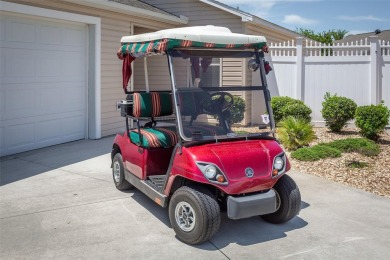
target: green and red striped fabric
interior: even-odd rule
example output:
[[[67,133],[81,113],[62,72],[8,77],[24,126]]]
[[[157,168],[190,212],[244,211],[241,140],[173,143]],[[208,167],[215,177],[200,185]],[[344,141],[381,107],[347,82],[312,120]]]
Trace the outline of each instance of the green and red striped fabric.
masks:
[[[175,146],[178,141],[177,135],[175,131],[165,128],[147,128],[143,129],[139,129],[142,136],[142,142],[141,144],[139,132],[135,131],[130,131],[130,138],[132,142],[145,148],[168,148],[172,146]]]
[[[133,93],[133,117],[154,117],[171,115],[173,112],[172,98],[170,93],[160,92],[151,92],[147,93]]]
[[[201,42],[184,40],[176,39],[162,39],[160,40],[144,42],[126,43],[121,46],[117,52],[118,58],[123,59],[128,54],[135,57],[143,56],[153,54],[164,54],[168,50],[176,48],[187,48],[191,47],[206,48],[229,49],[262,49],[266,46],[266,42],[262,42],[251,44],[220,44]]]

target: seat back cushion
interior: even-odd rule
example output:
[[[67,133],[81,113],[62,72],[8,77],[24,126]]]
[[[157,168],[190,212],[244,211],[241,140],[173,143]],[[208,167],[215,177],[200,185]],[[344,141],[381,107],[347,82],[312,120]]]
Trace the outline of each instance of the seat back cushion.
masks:
[[[172,146],[175,146],[178,141],[178,138],[175,129],[159,128],[148,128],[142,129],[141,127],[140,132],[142,136],[142,141],[140,140],[140,136],[138,131],[134,131],[130,132],[130,137],[133,143],[134,143],[146,148],[168,148]]]
[[[170,93],[162,92],[151,92],[147,93],[133,93],[133,117],[150,117],[167,116],[172,114],[173,112],[172,98]]]

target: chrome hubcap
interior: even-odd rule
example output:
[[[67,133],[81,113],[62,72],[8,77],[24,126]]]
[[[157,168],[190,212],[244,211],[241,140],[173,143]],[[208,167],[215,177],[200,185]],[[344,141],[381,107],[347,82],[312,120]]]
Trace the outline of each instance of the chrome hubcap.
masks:
[[[175,212],[175,218],[178,225],[183,231],[188,232],[189,232],[194,229],[196,220],[195,213],[192,207],[189,203],[185,202],[180,202],[176,205]]]
[[[115,161],[113,167],[113,173],[115,181],[116,182],[118,183],[120,180],[120,165],[118,161]]]

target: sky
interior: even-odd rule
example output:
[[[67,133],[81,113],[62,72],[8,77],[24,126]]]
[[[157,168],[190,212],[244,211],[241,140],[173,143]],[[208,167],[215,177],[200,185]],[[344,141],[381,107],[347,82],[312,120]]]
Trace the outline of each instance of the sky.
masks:
[[[310,29],[316,32],[320,32],[335,29],[347,30],[351,34],[356,34],[375,31],[377,29],[383,30],[390,29],[390,0],[321,0],[217,0],[234,7],[239,7],[240,10],[245,11],[266,20],[294,31],[298,28]]]

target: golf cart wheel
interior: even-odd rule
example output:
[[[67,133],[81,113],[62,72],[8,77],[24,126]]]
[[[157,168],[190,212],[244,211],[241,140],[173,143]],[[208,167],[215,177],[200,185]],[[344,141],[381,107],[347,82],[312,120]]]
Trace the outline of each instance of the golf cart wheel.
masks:
[[[301,205],[301,199],[300,192],[297,185],[291,177],[287,175],[283,175],[274,186],[273,188],[276,194],[277,200],[277,211],[273,213],[260,216],[266,221],[275,224],[285,223],[294,217],[299,213]]]
[[[113,161],[112,171],[113,173],[113,178],[115,185],[117,189],[122,191],[132,189],[133,187],[125,178],[124,174],[124,170],[123,161],[122,157],[120,153],[118,153],[114,156]]]
[[[185,186],[178,189],[172,196],[169,206],[169,214],[170,222],[178,238],[188,244],[199,244],[208,240],[218,231],[221,222],[220,209],[218,204],[215,199],[206,194],[192,188]]]

